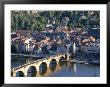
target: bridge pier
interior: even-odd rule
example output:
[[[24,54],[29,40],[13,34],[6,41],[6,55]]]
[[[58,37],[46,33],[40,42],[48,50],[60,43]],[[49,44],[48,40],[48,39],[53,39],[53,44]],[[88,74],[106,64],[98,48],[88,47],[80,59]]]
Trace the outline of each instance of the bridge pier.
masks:
[[[12,74],[13,77],[16,77],[16,72],[13,71]]]

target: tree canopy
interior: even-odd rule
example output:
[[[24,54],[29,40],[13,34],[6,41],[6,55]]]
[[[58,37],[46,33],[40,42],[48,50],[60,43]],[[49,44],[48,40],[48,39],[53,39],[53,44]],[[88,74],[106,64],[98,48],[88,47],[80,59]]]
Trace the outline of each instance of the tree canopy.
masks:
[[[97,25],[100,26],[100,12],[98,11],[92,11],[95,13],[91,14],[89,14],[93,12],[89,11],[11,11],[11,29],[12,31],[21,30],[29,30],[34,31],[38,30],[36,31],[41,31],[45,30],[46,26],[46,25],[48,22],[48,20],[55,20],[55,24],[58,26],[60,26],[62,22],[62,20],[64,17],[68,17],[69,19],[68,23],[67,21],[67,26],[70,28],[78,27],[82,28],[87,26],[88,25],[92,27],[93,25]]]

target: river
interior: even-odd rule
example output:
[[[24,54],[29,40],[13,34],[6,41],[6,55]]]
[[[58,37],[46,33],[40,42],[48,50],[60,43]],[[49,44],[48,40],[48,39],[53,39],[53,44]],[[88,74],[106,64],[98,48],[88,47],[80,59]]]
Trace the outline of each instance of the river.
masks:
[[[57,63],[52,63],[49,67],[45,67],[45,65],[43,68],[41,67],[39,72],[37,72],[33,69],[30,69],[30,71],[28,71],[28,73],[27,77],[31,77],[29,76],[34,77],[99,77],[100,75],[100,65],[86,64],[81,64],[70,62],[61,62]],[[11,68],[13,68],[26,63],[36,60],[35,58],[23,58],[23,57],[21,58],[16,56],[12,56],[11,64]],[[19,77],[18,73],[17,76]]]

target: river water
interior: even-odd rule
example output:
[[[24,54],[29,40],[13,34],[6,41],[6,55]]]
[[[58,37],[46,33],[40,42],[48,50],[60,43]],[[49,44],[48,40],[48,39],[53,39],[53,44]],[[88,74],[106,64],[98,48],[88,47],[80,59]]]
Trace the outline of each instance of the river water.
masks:
[[[43,69],[42,67],[38,69],[42,69],[40,71],[36,72],[36,70],[32,69],[31,68],[29,72],[28,70],[28,75],[26,76],[31,77],[29,76],[34,77],[99,77],[100,75],[100,65],[86,64],[81,64],[70,62],[60,62],[56,63],[52,63],[49,67],[45,67],[45,65]],[[26,58],[14,56],[12,56],[11,64],[11,68],[13,68],[26,63],[36,60],[35,58]],[[18,73],[17,76],[19,77]]]

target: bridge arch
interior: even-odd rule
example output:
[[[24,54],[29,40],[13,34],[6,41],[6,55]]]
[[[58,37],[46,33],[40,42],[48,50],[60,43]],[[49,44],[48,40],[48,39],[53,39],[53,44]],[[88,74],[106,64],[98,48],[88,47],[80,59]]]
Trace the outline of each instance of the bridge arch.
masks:
[[[42,62],[39,66],[39,73],[40,75],[44,75],[47,71],[47,63],[46,62]]]
[[[59,60],[60,61],[67,59],[63,56],[61,56]]]
[[[70,57],[68,58],[74,58],[74,55],[72,54],[68,56]]]
[[[37,70],[35,66],[30,66],[27,71],[27,76],[30,77],[35,77],[37,73]]]
[[[55,71],[57,64],[57,60],[56,59],[52,59],[49,64],[49,67],[52,72]]]
[[[24,77],[25,76],[23,72],[22,71],[18,71],[17,73],[16,71],[16,77]]]
[[[13,71],[11,71],[11,76],[13,76]]]
[[[50,63],[57,63],[57,60],[55,59],[51,59]]]

